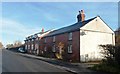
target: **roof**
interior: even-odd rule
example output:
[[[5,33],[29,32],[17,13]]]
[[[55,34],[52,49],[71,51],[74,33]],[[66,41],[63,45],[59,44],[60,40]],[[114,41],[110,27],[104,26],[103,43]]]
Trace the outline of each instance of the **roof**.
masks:
[[[37,37],[38,37],[38,34],[42,35],[43,34],[49,32],[50,30],[43,32],[39,32],[34,34],[27,37],[26,36],[26,40],[29,39],[33,39]],[[35,36],[36,34],[36,37]]]
[[[49,33],[46,37],[51,36],[58,34],[67,33],[65,32],[70,32],[78,30],[80,30],[80,28],[88,23],[96,18],[96,17],[89,19],[82,22],[81,21],[69,26],[58,29],[53,31]]]

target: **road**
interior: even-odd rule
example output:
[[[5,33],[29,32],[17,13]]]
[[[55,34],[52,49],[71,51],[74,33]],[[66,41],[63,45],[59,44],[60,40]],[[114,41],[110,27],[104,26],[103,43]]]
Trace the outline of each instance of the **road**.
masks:
[[[24,57],[19,55],[15,52],[14,52],[4,49],[2,52],[2,72],[65,72],[65,74],[70,74],[70,73],[62,69],[58,68],[55,66],[46,62],[40,60]]]

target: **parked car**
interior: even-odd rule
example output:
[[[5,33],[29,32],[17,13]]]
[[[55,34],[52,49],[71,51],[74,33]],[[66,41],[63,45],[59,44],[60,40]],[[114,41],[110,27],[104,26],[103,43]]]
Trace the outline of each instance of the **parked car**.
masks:
[[[22,53],[26,53],[26,51],[27,50],[23,49],[23,47],[21,47],[17,50]]]

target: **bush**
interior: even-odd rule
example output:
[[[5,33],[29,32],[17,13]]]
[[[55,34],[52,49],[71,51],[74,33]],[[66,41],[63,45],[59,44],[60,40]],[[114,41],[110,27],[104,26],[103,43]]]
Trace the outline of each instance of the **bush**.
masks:
[[[102,53],[104,58],[100,64],[96,65],[95,65],[90,69],[104,72],[115,72],[120,74],[120,45],[112,46],[114,45],[101,45],[99,46],[103,48],[101,52]]]
[[[103,58],[103,63],[106,63],[108,65],[115,66],[120,65],[120,56],[119,58],[120,54],[120,46],[119,45],[115,46],[111,45],[99,45],[104,49],[100,52],[103,54],[104,60]]]
[[[107,64],[100,63],[102,64],[95,65],[91,68],[89,69],[96,70],[102,72],[114,72],[119,73],[119,69],[115,67],[106,65]]]

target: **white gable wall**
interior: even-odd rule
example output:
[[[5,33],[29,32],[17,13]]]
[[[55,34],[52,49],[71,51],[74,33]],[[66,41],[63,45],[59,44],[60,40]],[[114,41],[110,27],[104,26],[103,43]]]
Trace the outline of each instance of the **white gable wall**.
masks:
[[[99,18],[101,17],[98,17],[96,18],[84,26],[79,29],[84,29],[82,30],[86,29],[85,30],[97,31],[110,33],[114,33],[104,22]]]
[[[99,45],[112,44],[114,45],[115,43],[114,32],[103,22],[102,21],[99,17],[97,18],[95,19],[81,28],[80,29],[80,35],[81,33],[80,38],[80,58],[82,62],[88,61],[92,61],[101,60],[102,57],[100,53],[100,49]],[[84,32],[85,34],[83,35],[82,33]],[[95,20],[97,19],[97,21]]]

